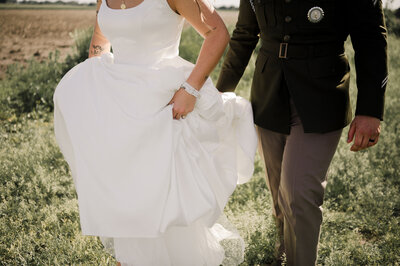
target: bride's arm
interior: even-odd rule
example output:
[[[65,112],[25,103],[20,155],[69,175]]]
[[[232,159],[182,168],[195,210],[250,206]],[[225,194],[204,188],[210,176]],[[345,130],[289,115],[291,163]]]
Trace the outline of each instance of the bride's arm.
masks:
[[[102,0],[97,0],[96,15],[96,21],[95,26],[90,45],[89,50],[89,58],[91,57],[98,56],[102,54],[110,51],[110,43],[107,39],[102,33],[98,24],[97,14],[98,14]]]
[[[196,64],[186,82],[197,90],[200,90],[211,72],[219,61],[229,41],[229,34],[224,23],[213,7],[205,0],[167,0],[173,10],[184,17],[199,33],[204,39]],[[172,110],[174,119],[179,119],[183,116],[185,116],[194,109],[196,98],[181,88],[180,88],[173,97],[169,103],[174,105]]]
[[[202,87],[207,78],[217,64],[223,53],[229,41],[229,34],[225,25],[221,18],[210,3],[206,0],[168,0],[171,8],[184,17],[199,33],[204,39],[196,64],[192,72],[187,81],[191,85],[198,90]]]

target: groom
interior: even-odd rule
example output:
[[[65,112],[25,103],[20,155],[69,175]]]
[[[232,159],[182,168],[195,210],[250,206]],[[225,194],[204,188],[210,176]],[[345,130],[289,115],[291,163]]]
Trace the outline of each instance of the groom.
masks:
[[[273,199],[273,209],[280,237],[277,247],[278,264],[281,256],[285,252],[288,265],[308,266],[315,264],[322,217],[321,207],[326,183],[326,174],[336,149],[343,128],[351,122],[352,117],[349,96],[349,64],[344,52],[344,41],[350,36],[355,52],[355,61],[358,93],[355,117],[349,129],[347,143],[354,142],[350,149],[357,151],[373,146],[378,142],[380,130],[380,121],[383,117],[384,97],[388,77],[387,64],[387,32],[385,26],[381,0],[331,0],[317,1],[295,0],[241,0],[238,20],[230,42],[230,48],[226,56],[217,85],[219,92],[233,91],[238,83],[259,40],[261,44],[256,62],[251,92],[251,100],[260,142],[261,153],[265,161],[268,185]]]

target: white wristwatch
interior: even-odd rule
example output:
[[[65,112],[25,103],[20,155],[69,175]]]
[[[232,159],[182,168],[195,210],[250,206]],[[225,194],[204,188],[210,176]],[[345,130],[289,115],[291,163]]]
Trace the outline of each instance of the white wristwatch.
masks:
[[[200,96],[200,92],[193,87],[188,83],[187,82],[183,82],[180,87],[186,90],[186,92],[187,92],[197,98],[201,97]]]

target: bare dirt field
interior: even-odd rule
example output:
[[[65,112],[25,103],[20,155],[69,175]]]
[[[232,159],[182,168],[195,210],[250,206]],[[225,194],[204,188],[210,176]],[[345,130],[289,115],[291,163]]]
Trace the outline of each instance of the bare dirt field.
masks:
[[[94,24],[95,20],[95,10],[0,10],[0,71],[4,71],[6,66],[15,62],[25,62],[32,56],[39,60],[46,58],[50,52],[59,49],[63,58],[71,51],[73,40],[70,34],[75,29],[86,28]]]
[[[70,33],[77,29],[85,29],[95,24],[95,10],[37,10],[33,9],[27,10],[20,10],[16,9],[6,10],[4,9],[0,11],[0,77],[2,77],[7,65],[17,62],[25,63],[32,57],[41,60],[47,58],[49,53],[58,49],[61,53],[61,58],[65,58],[66,55],[71,52],[71,47],[73,40]],[[226,23],[230,25],[236,22],[237,16],[237,12],[233,11],[221,11],[220,13]]]

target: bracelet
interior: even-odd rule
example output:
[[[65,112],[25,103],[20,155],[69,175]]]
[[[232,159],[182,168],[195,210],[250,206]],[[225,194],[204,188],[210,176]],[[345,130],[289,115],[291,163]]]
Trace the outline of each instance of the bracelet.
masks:
[[[187,92],[197,98],[201,97],[200,96],[200,92],[197,90],[192,86],[188,83],[187,82],[183,82],[180,87],[186,90],[186,92]]]

